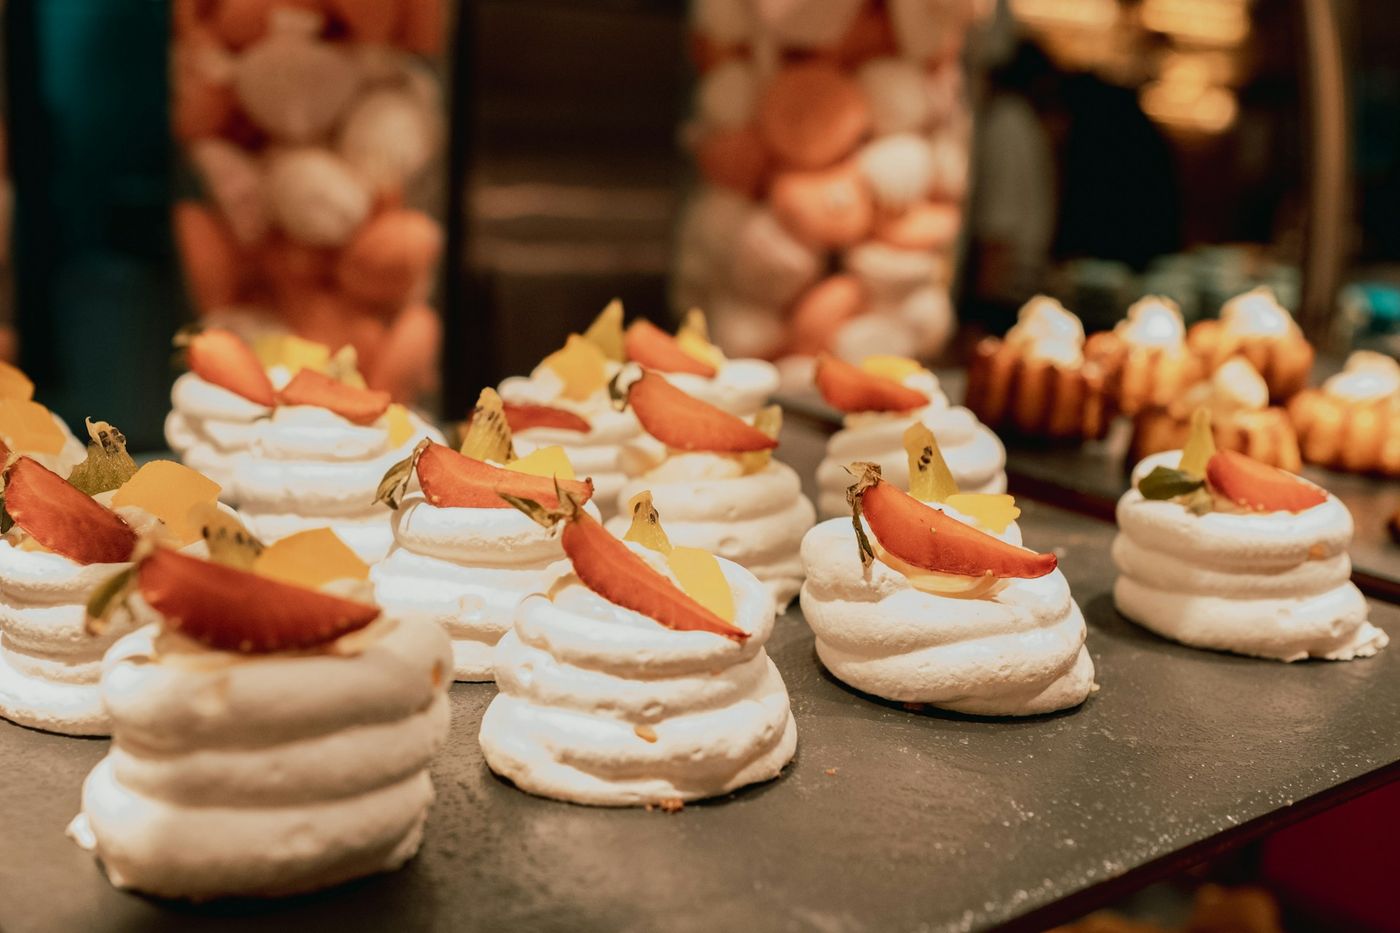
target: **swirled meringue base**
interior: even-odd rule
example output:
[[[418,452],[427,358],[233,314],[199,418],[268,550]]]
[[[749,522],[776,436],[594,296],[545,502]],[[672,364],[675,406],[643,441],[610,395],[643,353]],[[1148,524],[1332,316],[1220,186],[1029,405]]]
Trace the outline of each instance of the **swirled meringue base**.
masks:
[[[246,656],[209,651],[149,625],[119,640],[105,660],[102,689],[115,726],[112,750],[83,783],[82,811],[68,829],[77,842],[97,855],[113,884],[163,897],[191,899],[282,895],[321,889],[361,875],[397,868],[417,851],[433,791],[427,768],[448,731],[447,668],[451,662],[447,639],[438,627],[422,623],[384,620],[358,634],[354,649]]]
[[[1197,516],[1177,502],[1146,500],[1136,488],[1139,480],[1157,466],[1176,467],[1182,452],[1168,451],[1145,459],[1134,471],[1133,485],[1116,506],[1119,530],[1112,547],[1112,558],[1120,573],[1114,588],[1115,603],[1122,615],[1162,636],[1191,646],[1286,661],[1314,658],[1346,660],[1373,655],[1388,644],[1388,635],[1370,623],[1365,598],[1350,580],[1351,564],[1346,550],[1354,529],[1349,511],[1334,497],[1302,513],[1255,513],[1218,511]]]
[[[763,647],[775,621],[770,592],[743,568],[722,559],[721,567],[736,596],[735,624],[752,634],[743,646],[712,633],[671,631],[650,619],[607,602],[568,575],[555,587],[553,599],[535,595],[521,603],[516,624],[497,645],[496,678],[502,692],[492,701],[481,723],[480,741],[488,766],[526,792],[576,803],[603,806],[631,806],[711,797],[776,777],[795,752],[796,730],[784,682]],[[660,568],[654,556],[633,545],[634,550]]]
[[[1047,713],[1080,705],[1094,689],[1094,667],[1085,647],[1086,625],[1060,571],[1032,580],[1011,580],[995,595],[969,600],[914,590],[906,577],[877,560],[863,572],[852,522],[848,517],[820,523],[803,539],[802,554],[808,575],[801,596],[803,614],[815,634],[817,654],[833,676],[863,692],[889,700],[924,704],[975,715],[1020,716]]]

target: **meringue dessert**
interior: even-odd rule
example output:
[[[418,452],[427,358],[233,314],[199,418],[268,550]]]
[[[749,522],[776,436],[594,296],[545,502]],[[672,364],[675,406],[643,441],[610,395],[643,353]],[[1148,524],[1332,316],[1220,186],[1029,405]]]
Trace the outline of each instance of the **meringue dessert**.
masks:
[[[830,438],[816,475],[820,489],[818,507],[823,518],[850,514],[845,492],[851,481],[845,465],[858,460],[876,463],[887,481],[904,488],[910,482],[903,434],[911,424],[922,423],[931,430],[959,487],[975,493],[1000,493],[1006,491],[1005,451],[1001,441],[966,408],[951,406],[935,375],[910,358],[870,357],[857,366],[826,354],[818,358],[814,381],[826,402],[843,413],[843,427]]]
[[[1232,358],[1243,355],[1260,374],[1268,384],[1270,400],[1275,403],[1285,401],[1306,386],[1314,359],[1314,350],[1289,312],[1278,301],[1272,290],[1264,285],[1229,299],[1222,308],[1219,319],[1201,321],[1192,326],[1188,334],[1188,346],[1201,358],[1209,371],[1213,371]]]
[[[1125,617],[1164,637],[1197,647],[1286,661],[1314,658],[1345,660],[1373,655],[1389,642],[1386,633],[1369,622],[1366,600],[1350,579],[1351,565],[1347,550],[1353,531],[1352,516],[1339,500],[1312,483],[1234,451],[1215,448],[1208,409],[1194,416],[1191,436],[1184,450],[1163,452],[1147,458],[1134,469],[1132,487],[1117,503],[1118,527],[1111,555],[1120,573],[1114,588],[1115,604]]]
[[[18,457],[4,469],[5,505],[13,524],[0,538],[0,716],[21,725],[67,735],[107,735],[111,725],[98,690],[102,654],[129,626],[127,618],[118,612],[104,637],[90,638],[84,634],[85,602],[93,588],[128,564],[138,532],[195,554],[204,551],[199,528],[189,517],[196,508],[213,508],[220,490],[217,484],[188,468],[170,461],[151,461],[138,470],[126,452],[122,435],[103,421],[90,425],[94,440],[88,456],[67,481],[28,457]]]
[[[539,448],[525,458],[515,459],[501,399],[489,388],[482,392],[460,452],[428,441],[421,442],[409,459],[393,467],[380,485],[381,497],[393,510],[394,547],[372,572],[379,604],[399,618],[428,620],[441,625],[452,639],[455,680],[491,681],[495,646],[513,622],[517,604],[528,594],[544,591],[557,574],[552,566],[565,559],[558,538],[509,505],[501,492],[557,506],[555,482],[596,515],[591,482],[577,481],[567,457],[560,447]]]
[[[625,331],[624,346],[627,361],[661,374],[686,393],[728,412],[743,417],[751,417],[759,411],[778,388],[778,370],[770,363],[757,359],[728,359],[709,339],[708,327],[703,312],[693,308],[687,314],[677,334],[673,337],[645,319],[634,321]]]
[[[1119,411],[1130,416],[1147,407],[1167,405],[1187,389],[1201,381],[1205,375],[1203,363],[1186,346],[1186,330],[1179,307],[1169,298],[1148,295],[1129,306],[1126,318],[1112,329],[1089,336],[1085,346],[1085,358],[1096,361],[1106,373],[1108,393]]]
[[[1038,554],[1023,547],[1011,496],[960,493],[927,427],[917,423],[908,429],[913,495],[884,480],[875,463],[853,463],[852,517],[825,520],[805,536],[800,550],[807,575],[801,598],[803,614],[814,633],[817,655],[833,676],[863,692],[892,701],[923,704],[975,715],[1018,716],[1047,713],[1080,705],[1095,688],[1093,664],[1085,647],[1086,623],[1053,554]]]
[[[802,495],[799,477],[791,468],[772,458],[781,424],[781,410],[774,405],[759,413],[753,424],[687,394],[655,372],[646,370],[628,389],[628,403],[650,439],[627,446],[623,459],[630,478],[619,493],[619,509],[640,492],[651,491],[660,512],[669,516],[671,537],[678,545],[700,548],[742,565],[769,587],[780,610],[796,595],[803,575],[797,549],[802,536],[816,520],[812,503]],[[625,513],[609,521],[609,530],[621,534],[629,521]]]
[[[271,417],[278,403],[276,395],[304,368],[364,389],[364,382],[356,368],[354,351],[349,345],[334,353],[325,345],[281,333],[260,338],[250,347],[234,333],[220,328],[207,328],[197,333],[177,335],[176,345],[184,349],[189,370],[177,378],[172,388],[172,409],[165,422],[166,441],[184,463],[222,484],[226,501],[235,502],[235,460],[251,449],[260,429],[259,422]],[[398,404],[388,410],[402,447],[425,435],[441,440],[440,434],[414,413]],[[255,362],[263,371],[263,379],[251,374]]]
[[[1024,436],[1057,440],[1101,439],[1107,432],[1112,413],[1102,366],[1084,356],[1085,335],[1081,321],[1051,297],[1037,296],[1020,309],[1018,320],[1002,339],[987,337],[978,343],[969,366],[966,406],[993,429],[1011,429]]]
[[[1152,454],[1182,448],[1190,432],[1192,412],[1203,407],[1211,412],[1215,443],[1222,448],[1239,452],[1259,461],[1294,472],[1302,468],[1298,437],[1286,411],[1280,407],[1270,407],[1268,385],[1246,358],[1238,357],[1226,362],[1209,377],[1164,406],[1141,410],[1135,418],[1128,451],[1128,463],[1133,464]]]
[[[523,600],[514,625],[496,650],[496,678],[500,691],[483,716],[479,740],[488,766],[526,792],[576,803],[604,806],[664,805],[723,795],[746,785],[775,778],[795,754],[796,728],[783,679],[764,649],[776,619],[770,590],[744,568],[701,549],[673,545],[661,528],[649,497],[641,493],[632,501],[636,515],[624,541],[612,536],[565,491],[556,510],[518,499],[512,501],[542,524],[565,523],[560,540],[569,559],[548,591]]]
[[[438,625],[386,617],[368,600],[367,568],[328,529],[311,530],[257,552],[246,548],[246,536],[214,533],[226,563],[207,562],[158,546],[94,600],[94,627],[120,604],[144,625],[116,642],[104,661],[101,692],[113,722],[113,747],[83,782],[81,810],[68,834],[97,857],[114,885],[160,897],[196,900],[287,895],[325,888],[356,877],[398,868],[417,852],[434,792],[428,768],[447,735],[450,647]]]
[[[77,440],[65,422],[41,404],[33,400],[34,384],[20,369],[0,361],[0,457],[9,452],[25,455],[62,476],[66,476],[85,456],[85,446]]]
[[[1298,434],[1303,458],[1309,462],[1348,472],[1374,473],[1391,477],[1400,476],[1400,363],[1392,357],[1372,351],[1356,351],[1349,356],[1342,371],[1326,380],[1320,389],[1306,389],[1289,401],[1288,412]]]
[[[561,446],[576,470],[594,481],[599,506],[605,517],[612,514],[625,476],[618,462],[621,446],[639,437],[640,429],[631,411],[618,411],[609,390],[625,363],[622,304],[614,300],[582,335],[571,333],[564,348],[546,357],[528,377],[509,377],[500,384],[499,392],[505,403],[516,451],[523,456],[543,447]]]

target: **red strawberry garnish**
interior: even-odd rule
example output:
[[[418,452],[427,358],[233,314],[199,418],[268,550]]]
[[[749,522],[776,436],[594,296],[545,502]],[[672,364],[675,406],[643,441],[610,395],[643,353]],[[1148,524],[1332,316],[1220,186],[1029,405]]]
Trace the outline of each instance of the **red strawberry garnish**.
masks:
[[[505,469],[468,457],[441,444],[430,444],[424,447],[416,462],[416,471],[425,499],[435,507],[510,508],[510,504],[500,497],[501,493],[536,501],[548,508],[558,507],[554,478],[527,474]],[[591,498],[594,490],[590,479],[581,481],[558,479],[558,486],[581,503]]]
[[[922,393],[887,377],[868,372],[857,366],[829,354],[822,354],[816,362],[815,379],[817,387],[828,404],[845,413],[860,412],[899,412],[915,410],[929,404],[930,399]]]
[[[509,428],[513,434],[533,428],[541,427],[587,433],[592,429],[589,422],[577,414],[566,410],[548,406],[505,402],[503,408]]]
[[[354,423],[364,425],[371,424],[384,414],[391,402],[391,395],[386,392],[357,387],[339,381],[317,371],[303,368],[278,394],[278,401],[284,405],[306,405],[325,408]]]
[[[1327,499],[1327,493],[1318,487],[1288,472],[1255,460],[1235,451],[1219,450],[1207,461],[1206,476],[1209,485],[1232,502],[1250,510],[1300,512],[1324,503]]]
[[[1052,554],[1040,554],[1010,544],[976,529],[929,506],[880,478],[878,468],[867,464],[865,473],[851,491],[857,522],[862,515],[876,538],[888,553],[909,564],[927,571],[973,577],[1034,578],[1044,576],[1056,568],[1058,559]]]
[[[206,381],[224,388],[260,405],[271,407],[276,404],[275,391],[260,361],[249,346],[231,331],[220,328],[208,328],[190,337],[185,344],[186,360],[190,370]]]
[[[5,472],[4,507],[13,522],[46,548],[82,564],[126,562],[130,559],[136,542],[136,535],[123,519],[59,476],[28,457],[19,457]]]
[[[716,374],[716,368],[696,358],[685,352],[675,338],[646,320],[638,320],[629,326],[624,336],[624,349],[628,359],[646,368],[668,373],[686,373],[712,379]]]
[[[673,630],[712,632],[742,643],[749,637],[748,633],[721,618],[688,595],[580,508],[573,508],[566,518],[567,523],[561,538],[562,546],[581,582],[591,590],[613,603],[646,616]]]
[[[157,548],[139,565],[138,587],[145,601],[163,616],[165,627],[219,650],[255,653],[302,649],[323,644],[367,625],[380,615],[380,608],[278,581],[230,566],[205,561],[165,548]]]
[[[643,428],[650,434],[671,448],[686,451],[706,451],[732,453],[772,450],[778,446],[777,440],[736,416],[687,394],[656,373],[648,370],[629,387],[628,400]]]

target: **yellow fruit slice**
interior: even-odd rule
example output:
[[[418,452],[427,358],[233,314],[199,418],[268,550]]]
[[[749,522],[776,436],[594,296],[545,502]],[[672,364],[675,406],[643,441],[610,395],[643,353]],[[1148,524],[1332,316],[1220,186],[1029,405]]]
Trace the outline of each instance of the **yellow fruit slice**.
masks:
[[[1197,478],[1204,478],[1207,465],[1216,452],[1209,409],[1202,407],[1193,412],[1191,420],[1191,431],[1188,441],[1184,447],[1179,465],[1179,470]]]
[[[642,491],[630,498],[627,507],[632,516],[631,524],[623,540],[634,542],[663,555],[671,553],[672,546],[660,523],[658,514],[653,504],[651,491]]]
[[[910,358],[891,355],[873,355],[864,358],[859,365],[861,369],[870,374],[885,377],[901,383],[910,376],[921,371],[924,367],[918,362]]]
[[[692,308],[686,314],[676,335],[677,344],[683,352],[700,362],[718,369],[724,364],[726,358],[720,349],[710,342],[708,325],[704,312],[697,308]]]
[[[990,573],[979,576],[966,576],[928,571],[914,566],[891,554],[875,541],[874,548],[876,557],[883,563],[905,576],[913,587],[923,592],[946,597],[970,599],[981,598],[996,591],[1002,581]]]
[[[369,567],[329,528],[318,528],[297,533],[267,546],[255,560],[252,569],[259,575],[287,583],[312,589],[318,589],[330,582],[344,579],[367,580]]]
[[[773,404],[762,409],[754,416],[753,425],[770,438],[777,439],[782,429],[783,412],[779,405]],[[772,450],[762,450],[740,454],[739,458],[745,475],[759,472],[766,468],[771,460]]]
[[[59,454],[63,448],[67,438],[50,411],[41,404],[22,398],[0,398],[0,437],[11,450],[22,453]]]
[[[405,406],[396,403],[391,405],[387,411],[387,424],[390,446],[396,449],[404,445],[413,437],[414,427],[408,411]]]
[[[727,622],[734,622],[735,609],[732,591],[715,556],[699,548],[685,547],[674,547],[667,556],[667,565],[686,594]]]
[[[265,369],[282,366],[292,375],[304,368],[326,372],[331,358],[331,351],[326,345],[289,334],[273,334],[257,337],[253,343],[253,350]]]
[[[600,347],[587,338],[571,333],[564,348],[544,358],[544,365],[554,371],[564,383],[561,395],[565,398],[577,401],[585,400],[606,387],[608,381],[606,365],[609,359]]]
[[[356,388],[365,389],[367,385],[366,381],[358,368],[358,361],[357,352],[353,345],[346,344],[333,354],[326,365],[325,373],[338,381]]]
[[[583,334],[584,338],[600,349],[607,359],[617,362],[625,361],[624,338],[624,309],[621,300],[614,298],[598,315]]]
[[[487,387],[482,390],[470,418],[470,422],[460,448],[461,454],[475,459],[503,464],[515,459],[511,434],[500,397],[493,388]]]
[[[984,530],[999,534],[1005,531],[1007,527],[1019,517],[1021,511],[1015,504],[1014,497],[1008,494],[999,494],[958,493],[945,497],[944,504],[971,519],[975,525]]]
[[[32,399],[34,388],[32,381],[19,369],[0,360],[0,398],[28,400]]]
[[[196,513],[196,506],[215,503],[221,491],[220,485],[194,470],[174,461],[159,460],[146,463],[114,493],[112,508],[131,506],[140,508],[163,521],[182,547],[201,538],[202,513]]]
[[[945,461],[931,429],[921,422],[915,422],[904,432],[903,442],[908,458],[911,495],[924,502],[942,502],[959,492],[955,479]]]
[[[544,477],[551,477],[563,480],[572,480],[576,478],[574,470],[563,447],[557,445],[540,448],[521,458],[505,464],[506,469],[526,474]]]

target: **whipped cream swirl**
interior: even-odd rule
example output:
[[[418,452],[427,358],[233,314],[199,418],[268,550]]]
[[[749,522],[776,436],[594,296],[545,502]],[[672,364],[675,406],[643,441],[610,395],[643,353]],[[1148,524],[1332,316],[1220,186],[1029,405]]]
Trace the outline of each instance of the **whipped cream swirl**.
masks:
[[[876,559],[867,571],[862,568],[852,519],[839,517],[817,525],[803,540],[801,552],[807,575],[801,598],[803,614],[815,634],[818,657],[835,677],[864,692],[893,701],[923,703],[970,714],[1003,716],[1040,714],[1077,706],[1094,690],[1094,668],[1084,644],[1087,632],[1084,619],[1060,570],[1036,579],[1010,579],[993,594],[978,598],[944,596],[916,589],[905,575]],[[998,537],[1019,545],[1020,530],[1014,524]]]
[[[661,373],[667,380],[690,395],[738,416],[747,418],[758,412],[778,389],[779,375],[776,367],[766,361],[755,359],[735,359],[724,361],[717,369],[716,374],[710,378],[686,373]]]
[[[901,413],[861,412],[846,414],[841,429],[829,439],[826,455],[817,468],[820,513],[825,517],[851,514],[844,492],[855,480],[845,469],[853,461],[877,462],[885,479],[901,488],[908,488],[910,476],[903,435],[910,425],[921,421],[931,430],[961,491],[972,493],[1000,493],[1006,491],[1005,450],[1000,440],[965,407],[951,407],[934,374],[924,369],[902,380],[903,384],[924,394],[931,402],[919,411]]]
[[[626,476],[619,464],[619,456],[623,445],[638,438],[642,431],[631,410],[618,412],[604,387],[580,402],[563,396],[564,382],[552,368],[540,363],[528,377],[509,377],[500,384],[499,393],[504,401],[517,404],[545,405],[573,412],[588,421],[591,429],[586,433],[555,428],[537,427],[514,433],[513,441],[517,454],[523,457],[539,448],[558,445],[564,449],[578,476],[593,479],[596,500],[605,518],[613,514],[618,492],[626,481]],[[609,378],[613,377],[621,367],[610,363]]]
[[[455,680],[492,681],[495,646],[514,621],[516,607],[526,595],[544,592],[558,575],[557,563],[565,558],[557,532],[545,529],[515,509],[433,507],[419,492],[409,495],[392,520],[395,543],[386,558],[372,569],[378,603],[397,617],[428,620],[443,626],[452,641]],[[597,510],[591,501],[585,508],[597,518]]]
[[[427,767],[447,735],[450,649],[441,628],[426,623],[385,619],[318,650],[247,656],[214,651],[149,624],[114,644],[104,663],[102,694],[114,724],[112,749],[86,778],[81,809],[68,834],[99,857],[112,884],[164,897],[198,900],[229,896],[272,896],[315,890],[359,876],[397,868],[416,853],[434,792]],[[136,596],[134,613],[145,620],[155,613]]]
[[[251,447],[257,432],[257,422],[271,414],[271,409],[207,381],[192,372],[186,372],[176,379],[172,388],[172,409],[165,420],[165,435],[167,442],[185,464],[219,483],[224,490],[224,501],[233,501],[234,457]]]
[[[521,603],[515,624],[496,648],[496,679],[501,691],[483,717],[479,740],[489,766],[527,792],[582,804],[621,806],[706,798],[776,777],[795,752],[796,728],[783,679],[763,648],[774,627],[774,603],[768,590],[743,568],[722,559],[719,564],[734,594],[735,624],[751,634],[742,645],[713,633],[671,631],[649,618],[606,601],[566,572],[547,596],[532,596]],[[665,566],[652,552],[629,545],[664,574]]]
[[[1182,452],[1169,451],[1146,458],[1134,469],[1133,486],[1117,503],[1118,531],[1111,554],[1120,573],[1113,592],[1120,613],[1158,634],[1192,646],[1287,661],[1317,658],[1344,660],[1373,655],[1388,643],[1388,635],[1369,622],[1366,600],[1350,581],[1351,566],[1347,550],[1354,529],[1349,511],[1334,497],[1300,513],[1220,510],[1197,516],[1179,502],[1145,500],[1136,484],[1156,466],[1176,467]]]
[[[387,416],[368,426],[357,425],[328,410],[310,406],[279,406],[269,417],[254,423],[250,447],[233,459],[233,487],[244,518],[250,529],[267,543],[304,530],[329,526],[365,561],[372,564],[383,558],[394,541],[386,506],[374,502],[376,489],[385,472],[423,436],[440,437],[435,430],[425,427],[400,448],[391,448]]]
[[[804,573],[797,550],[802,537],[815,521],[814,505],[801,493],[799,477],[790,467],[774,459],[757,472],[746,473],[737,456],[704,452],[673,452],[629,480],[616,497],[620,514],[608,522],[609,530],[621,537],[631,523],[625,504],[637,493],[649,490],[672,543],[699,548],[741,564],[769,587],[780,610],[797,594]],[[642,461],[654,447],[654,441],[633,446],[628,451]]]

